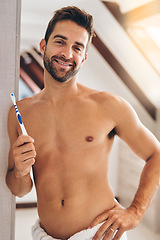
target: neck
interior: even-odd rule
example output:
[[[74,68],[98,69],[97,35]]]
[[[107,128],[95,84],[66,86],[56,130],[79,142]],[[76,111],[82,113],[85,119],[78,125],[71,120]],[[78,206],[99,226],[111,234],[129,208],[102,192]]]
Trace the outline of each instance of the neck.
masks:
[[[44,83],[45,87],[44,90],[45,96],[47,99],[47,100],[51,101],[55,103],[55,102],[64,101],[68,98],[70,98],[77,94],[78,90],[76,78],[76,76],[69,80],[65,82],[59,82],[52,78],[50,74],[46,71],[44,71]]]

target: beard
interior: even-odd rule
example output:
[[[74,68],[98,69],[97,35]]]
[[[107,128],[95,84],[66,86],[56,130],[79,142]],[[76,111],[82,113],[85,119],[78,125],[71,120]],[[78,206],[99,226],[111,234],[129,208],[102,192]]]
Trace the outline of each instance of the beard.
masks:
[[[57,81],[60,82],[65,82],[69,79],[73,77],[78,73],[79,69],[78,67],[76,70],[76,63],[74,62],[71,63],[70,60],[67,60],[63,57],[59,57],[55,55],[51,57],[51,59],[48,58],[45,50],[44,54],[44,58],[43,59],[44,65],[49,74]],[[67,71],[63,68],[61,68],[58,70],[54,64],[55,61],[59,61],[58,60],[68,63],[69,63],[73,66],[72,67],[71,69]]]

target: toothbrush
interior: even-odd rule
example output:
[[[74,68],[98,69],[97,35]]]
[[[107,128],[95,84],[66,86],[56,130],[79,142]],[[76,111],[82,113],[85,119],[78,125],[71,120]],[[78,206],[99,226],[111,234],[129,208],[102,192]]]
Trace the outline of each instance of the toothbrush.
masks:
[[[10,95],[12,102],[13,102],[16,113],[17,118],[22,131],[23,136],[24,135],[28,135],[23,123],[22,120],[21,116],[17,107],[14,93],[11,93]]]

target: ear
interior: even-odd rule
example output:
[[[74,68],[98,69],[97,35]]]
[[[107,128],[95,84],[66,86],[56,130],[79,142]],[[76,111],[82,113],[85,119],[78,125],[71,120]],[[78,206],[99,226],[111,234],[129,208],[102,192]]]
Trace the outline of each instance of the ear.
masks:
[[[83,59],[82,58],[82,62],[83,64],[86,60],[88,55],[86,52],[85,55]]]
[[[46,43],[45,39],[42,39],[39,45],[40,45],[40,51],[42,55],[43,56],[44,56],[45,46],[46,48]]]

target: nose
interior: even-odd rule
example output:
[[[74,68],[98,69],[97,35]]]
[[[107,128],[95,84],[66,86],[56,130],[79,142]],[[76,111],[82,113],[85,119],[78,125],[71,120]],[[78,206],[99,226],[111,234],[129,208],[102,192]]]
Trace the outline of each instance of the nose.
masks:
[[[66,59],[72,59],[73,55],[73,53],[71,47],[64,47],[62,50],[61,55]]]

